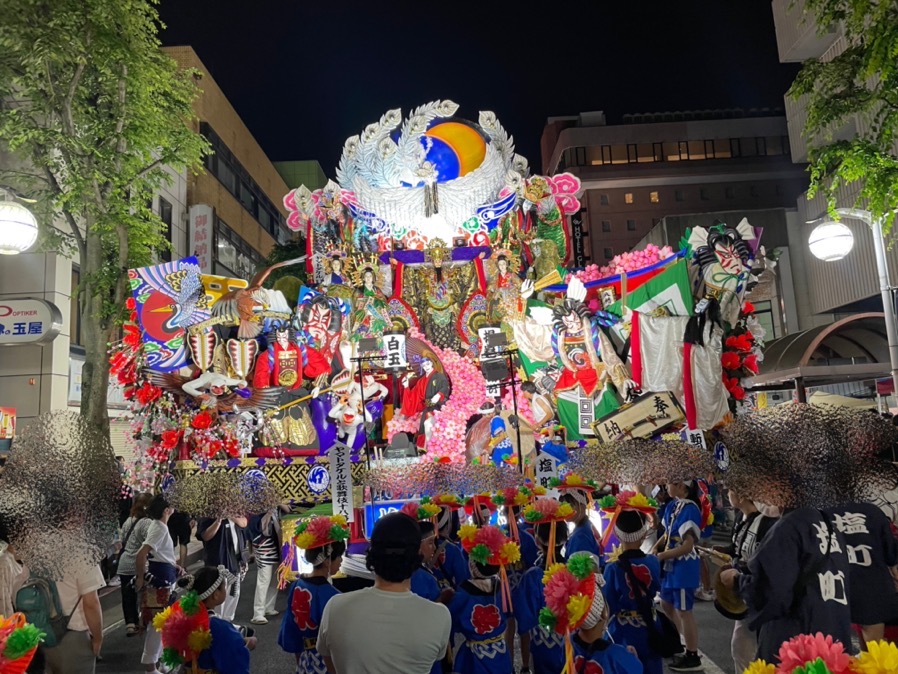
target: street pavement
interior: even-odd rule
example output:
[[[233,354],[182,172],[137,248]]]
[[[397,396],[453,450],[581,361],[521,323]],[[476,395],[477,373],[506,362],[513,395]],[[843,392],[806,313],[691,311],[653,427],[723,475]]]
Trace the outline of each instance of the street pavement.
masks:
[[[103,660],[97,664],[97,674],[140,674],[145,671],[140,661],[144,636],[126,637],[118,591],[115,595],[117,603],[104,611],[105,634],[102,654]],[[700,647],[705,656],[704,662],[706,674],[735,674],[730,654],[730,637],[733,623],[719,615],[710,602],[696,602],[695,613],[700,635]],[[253,626],[259,641],[251,659],[251,673],[256,674],[292,674],[296,668],[293,656],[282,651],[277,644],[278,629],[286,607],[286,590],[279,593],[276,609],[281,613],[270,620],[269,625]],[[250,625],[256,574],[254,564],[250,569],[241,587],[241,594],[235,621],[239,624]]]

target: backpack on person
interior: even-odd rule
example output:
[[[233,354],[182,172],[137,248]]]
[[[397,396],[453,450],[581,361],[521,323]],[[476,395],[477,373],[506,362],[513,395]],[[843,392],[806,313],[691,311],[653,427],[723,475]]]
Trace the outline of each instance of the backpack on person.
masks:
[[[18,591],[15,598],[15,609],[25,615],[27,621],[46,634],[43,642],[45,647],[53,647],[59,644],[66,633],[71,616],[77,608],[78,604],[68,616],[63,613],[57,587],[55,582],[33,574],[22,586]]]

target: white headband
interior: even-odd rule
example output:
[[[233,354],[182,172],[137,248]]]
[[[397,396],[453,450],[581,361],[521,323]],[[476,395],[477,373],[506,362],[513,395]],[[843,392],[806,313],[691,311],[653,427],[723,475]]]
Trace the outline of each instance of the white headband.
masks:
[[[621,530],[617,524],[615,524],[614,531],[615,534],[621,542],[635,543],[643,539],[650,529],[651,528],[647,519],[646,519],[641,529],[634,532],[625,532]]]
[[[603,594],[602,589],[604,585],[604,578],[597,573],[595,576],[596,587],[592,603],[586,617],[581,626],[586,629],[590,629],[596,626],[603,617],[606,605]]]
[[[198,599],[202,601],[210,597],[218,588],[222,583],[226,583],[230,584],[235,578],[223,565],[219,565],[217,568],[219,575],[215,582],[204,592],[198,595]],[[192,589],[195,578],[189,581],[188,589]]]

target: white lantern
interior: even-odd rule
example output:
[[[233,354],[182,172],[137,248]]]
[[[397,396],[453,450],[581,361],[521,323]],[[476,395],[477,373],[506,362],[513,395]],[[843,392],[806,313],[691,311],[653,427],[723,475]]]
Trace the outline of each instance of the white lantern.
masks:
[[[853,249],[854,237],[850,228],[840,222],[825,222],[815,227],[811,233],[808,242],[811,253],[817,258],[824,261],[834,261],[844,258]]]
[[[25,206],[13,201],[0,201],[0,254],[14,255],[24,252],[34,244],[38,235],[38,226],[35,217]]]

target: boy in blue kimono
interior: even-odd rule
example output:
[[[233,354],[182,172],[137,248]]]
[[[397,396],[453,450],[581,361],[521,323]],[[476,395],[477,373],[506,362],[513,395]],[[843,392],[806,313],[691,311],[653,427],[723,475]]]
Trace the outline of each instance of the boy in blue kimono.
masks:
[[[698,483],[694,480],[686,482],[668,483],[665,487],[672,500],[664,515],[665,536],[656,544],[657,559],[663,564],[661,589],[662,609],[675,625],[680,626],[686,649],[684,654],[675,656],[670,666],[673,671],[696,671],[702,668],[701,658],[698,654],[698,630],[692,611],[696,589],[700,586],[700,560],[694,548],[701,536],[701,512],[698,504],[700,497]]]
[[[565,656],[562,636],[556,632],[543,629],[539,624],[539,612],[545,605],[543,586],[544,562],[549,544],[551,523],[536,524],[533,529],[535,540],[541,555],[531,568],[525,571],[512,595],[518,633],[521,637],[522,649],[522,673],[532,667],[533,674],[556,674],[561,671],[564,665]],[[567,528],[564,522],[556,523],[554,560],[564,562],[562,550],[567,540]],[[525,635],[529,638],[529,648],[525,651],[523,644]]]
[[[589,518],[589,513],[591,509],[589,505],[589,491],[585,489],[577,489],[569,488],[561,496],[559,500],[563,503],[569,503],[574,510],[575,516],[573,521],[574,527],[568,538],[565,554],[569,559],[575,552],[588,552],[596,556],[601,566],[603,562],[603,551],[601,543],[601,536],[592,524]]]
[[[636,510],[623,510],[618,515],[615,525],[615,532],[621,542],[622,551],[617,560],[609,563],[604,570],[605,589],[604,594],[609,607],[610,619],[607,630],[615,643],[633,647],[647,674],[663,674],[663,660],[649,648],[648,630],[644,616],[646,612],[654,612],[652,605],[653,598],[660,589],[660,562],[652,555],[647,555],[639,549],[650,528],[647,516]]]
[[[436,543],[436,552],[432,568],[432,572],[441,590],[454,589],[470,576],[467,561],[461,548],[455,541],[459,524],[457,511],[445,506],[441,506],[441,512],[437,520],[439,531],[439,538]]]
[[[453,670],[456,674],[508,674],[512,669],[512,662],[505,640],[506,616],[502,608],[498,578],[499,566],[480,564],[472,559],[469,563],[472,578],[462,583],[449,604],[449,610],[452,616],[452,635],[461,634],[465,639],[455,659]]]
[[[283,650],[296,656],[296,674],[326,674],[327,668],[316,646],[319,629],[325,607],[329,600],[341,593],[329,583],[330,576],[339,571],[346,548],[346,541],[334,541],[321,545],[312,544],[303,553],[307,562],[313,565],[313,572],[298,576],[288,591],[287,610],[283,617],[277,643]]]
[[[430,601],[438,601],[441,591],[439,582],[428,566],[433,563],[436,552],[435,529],[433,523],[429,521],[418,521],[421,534],[421,544],[420,551],[422,562],[418,569],[416,569],[411,578],[411,592]]]

